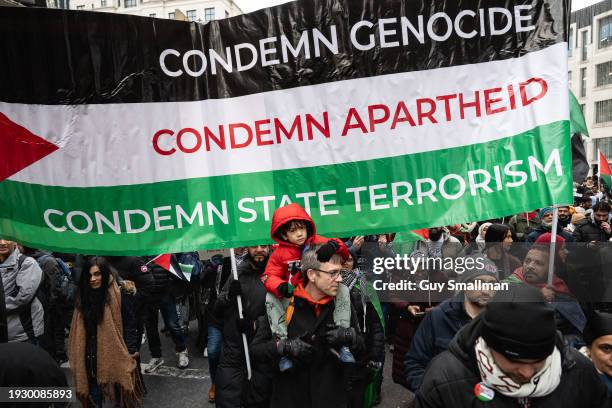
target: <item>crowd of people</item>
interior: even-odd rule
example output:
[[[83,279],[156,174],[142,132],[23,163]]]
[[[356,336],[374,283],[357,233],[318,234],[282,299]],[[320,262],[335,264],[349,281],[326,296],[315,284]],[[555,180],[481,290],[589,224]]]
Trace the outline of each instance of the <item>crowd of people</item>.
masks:
[[[328,239],[317,234],[315,221],[296,203],[275,210],[269,234],[276,243],[236,249],[236,277],[230,257],[218,255],[202,262],[196,252],[173,254],[178,263],[191,271],[189,283],[178,278],[153,261],[154,256],[92,256],[45,252],[0,238],[0,385],[20,378],[24,386],[66,386],[58,366],[68,361],[74,387],[81,405],[100,407],[107,401],[126,408],[144,405],[146,376],[164,364],[158,320],[161,313],[165,331],[174,342],[177,368],[188,368],[190,351],[206,355],[212,383],[207,395],[199,390],[193,396],[221,407],[367,407],[386,404],[381,391],[386,353],[392,352],[392,380],[414,394],[413,405],[424,408],[473,407],[481,401],[492,407],[612,407],[612,221],[610,196],[595,177],[575,186],[576,205],[541,209],[491,220],[421,230],[422,240],[399,242],[394,233]],[[453,270],[423,261],[415,271],[390,270],[373,274],[375,258],[392,258],[401,252],[415,259],[478,259]],[[403,279],[444,283],[453,280],[469,285],[467,290],[433,290],[378,292],[372,282],[379,278],[393,283]],[[26,364],[16,355],[25,355],[47,375],[25,376],[15,374]],[[196,349],[188,350],[188,325],[197,319]],[[145,335],[151,356],[142,373],[140,354]],[[507,283],[507,290],[491,289],[493,283]]]

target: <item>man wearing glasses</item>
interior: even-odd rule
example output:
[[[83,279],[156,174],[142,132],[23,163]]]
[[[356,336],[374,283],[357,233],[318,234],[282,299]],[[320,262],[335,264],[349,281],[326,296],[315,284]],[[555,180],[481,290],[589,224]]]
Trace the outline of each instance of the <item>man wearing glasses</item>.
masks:
[[[337,356],[339,348],[347,345],[358,361],[364,352],[364,342],[359,330],[354,310],[351,306],[351,327],[345,328],[337,327],[334,323],[335,298],[342,283],[341,275],[343,260],[341,256],[320,250],[322,246],[313,246],[304,252],[301,259],[301,271],[304,283],[297,286],[286,310],[285,317],[289,337],[276,342],[272,337],[268,322],[265,317],[258,319],[257,333],[253,341],[251,351],[254,361],[264,362],[277,361],[285,355],[295,362],[294,369],[284,372],[277,371],[273,379],[274,383],[270,407],[302,407],[345,406],[348,398],[348,376],[354,368],[352,364],[342,363]]]

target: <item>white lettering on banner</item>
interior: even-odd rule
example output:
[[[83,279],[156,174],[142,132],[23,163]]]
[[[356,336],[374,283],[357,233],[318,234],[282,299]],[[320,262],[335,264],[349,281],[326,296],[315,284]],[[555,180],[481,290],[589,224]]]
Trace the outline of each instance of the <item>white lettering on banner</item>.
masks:
[[[360,51],[369,51],[378,45],[382,48],[391,48],[405,46],[413,39],[423,45],[428,38],[436,42],[448,41],[454,33],[462,39],[470,39],[480,34],[481,37],[506,35],[512,28],[517,34],[535,30],[535,26],[530,24],[532,17],[529,13],[533,5],[519,5],[511,9],[496,7],[485,9],[459,11],[456,16],[451,16],[444,12],[439,12],[427,17],[426,22],[424,15],[385,18],[372,22],[366,20],[358,21],[350,28],[349,35],[351,46]],[[216,75],[220,67],[227,72],[242,72],[253,68],[259,62],[262,68],[288,62],[293,58],[302,58],[306,59],[321,57],[323,48],[334,55],[347,50],[340,50],[336,25],[329,25],[327,36],[317,28],[302,31],[295,46],[285,34],[259,39],[257,46],[250,43],[240,43],[224,49],[225,59],[221,57],[221,51],[212,49],[179,51],[175,49],[165,49],[160,53],[159,64],[162,72],[171,77],[178,77],[184,74],[194,77],[203,76],[210,66],[211,75]],[[474,28],[469,32],[462,31],[464,26]],[[411,22],[416,17],[416,26]],[[311,55],[311,46],[315,53]],[[243,55],[246,50],[250,55]]]
[[[67,212],[51,208],[44,211],[43,218],[46,225],[54,231],[61,233],[70,231],[81,235],[95,230],[96,234],[138,234],[152,230],[157,231],[187,228],[192,225],[212,227],[218,223],[228,225],[232,216],[242,223],[251,223],[257,221],[269,222],[275,209],[293,202],[301,204],[309,214],[316,210],[319,217],[340,215],[342,209],[352,206],[351,210],[357,213],[365,211],[380,211],[408,206],[421,205],[425,203],[460,199],[466,195],[481,196],[505,189],[520,187],[529,181],[538,182],[550,173],[557,177],[563,177],[560,150],[554,149],[542,163],[537,157],[530,156],[525,160],[513,160],[504,165],[495,165],[491,171],[484,169],[469,170],[463,175],[453,173],[441,176],[439,180],[431,178],[417,178],[413,183],[403,180],[390,183],[347,187],[343,191],[325,190],[314,192],[300,192],[293,194],[271,195],[237,198],[234,211],[230,211],[226,199],[217,203],[209,201],[193,203],[190,208],[178,204],[161,206],[148,209],[132,209],[114,210],[107,212],[74,210]],[[338,207],[338,194],[343,195],[341,202],[346,203],[347,207]]]

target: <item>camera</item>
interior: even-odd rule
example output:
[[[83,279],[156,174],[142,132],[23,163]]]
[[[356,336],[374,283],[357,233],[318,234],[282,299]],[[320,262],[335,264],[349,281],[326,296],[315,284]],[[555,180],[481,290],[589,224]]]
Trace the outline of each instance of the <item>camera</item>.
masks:
[[[364,237],[364,242],[368,242],[373,243],[378,242],[379,236],[380,235],[368,235]]]

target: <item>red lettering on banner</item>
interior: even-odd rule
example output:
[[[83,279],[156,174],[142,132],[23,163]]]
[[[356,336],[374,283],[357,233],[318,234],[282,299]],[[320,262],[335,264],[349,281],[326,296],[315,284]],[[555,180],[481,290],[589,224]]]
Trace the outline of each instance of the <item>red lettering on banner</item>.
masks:
[[[403,101],[400,101],[397,106],[395,111],[393,120],[391,126],[391,130],[395,129],[398,123],[404,122],[408,121],[411,126],[417,126],[411,115],[408,109]],[[404,116],[400,116],[401,113]]]
[[[313,126],[317,128],[326,138],[330,138],[331,136],[329,121],[327,112],[323,112],[323,125],[316,121],[311,114],[306,114],[306,124],[307,128],[308,140],[313,140]]]
[[[370,132],[374,132],[377,124],[385,123],[390,117],[390,110],[386,105],[378,104],[376,105],[372,105],[368,106],[369,126]],[[375,111],[382,111],[382,117],[375,117]]]
[[[435,101],[429,98],[420,98],[416,100],[417,108],[418,124],[421,125],[423,124],[423,118],[427,118],[434,124],[438,123],[434,116],[433,116],[436,110],[436,105]],[[423,111],[423,104],[429,104],[429,110]]]
[[[476,117],[481,117],[480,96],[480,91],[474,91],[475,98],[473,102],[464,102],[463,94],[459,94],[460,115],[461,119],[465,119],[465,108],[475,108]]]
[[[516,99],[513,85],[508,85],[508,91],[510,104],[510,108],[511,110],[515,110],[516,108]]]
[[[437,97],[436,99],[444,102],[445,113],[447,122],[451,121],[451,119],[450,100],[457,98],[457,94],[451,94],[447,95],[442,95]]]
[[[497,113],[503,112],[507,110],[507,107],[503,106],[496,109],[492,109],[492,105],[503,101],[503,98],[494,98],[491,96],[495,93],[498,93],[502,91],[502,88],[492,88],[484,90],[484,94],[485,110],[487,115],[491,115]]]
[[[262,129],[263,124],[264,125],[269,125],[271,120],[268,119],[264,120],[260,120],[255,122],[255,127],[256,141],[258,146],[269,145],[275,144],[273,140],[262,140],[262,136],[270,135],[271,131],[268,129]]]
[[[524,107],[544,97],[548,90],[548,86],[547,82],[543,79],[539,78],[532,78],[527,81],[520,83],[519,86],[522,104]],[[534,83],[539,84],[541,89],[538,94],[530,98],[527,97],[527,92],[526,90],[527,86]]]
[[[278,118],[274,118],[274,125],[276,132],[276,143],[279,144],[281,143],[281,131],[287,139],[287,140],[291,140],[293,136],[294,132],[297,132],[297,138],[299,141],[303,141],[303,134],[302,129],[301,116],[297,115],[294,120],[288,132],[286,128]]]
[[[368,133],[367,129],[356,108],[350,108],[348,112],[342,132],[341,136],[346,136],[349,130],[354,129],[360,129],[363,134]],[[351,122],[354,117],[356,123],[352,124]]]
[[[314,141],[317,136],[326,140],[332,137],[347,136],[350,131],[356,130],[358,135],[378,132],[381,137],[385,136],[386,131],[395,130],[399,125],[406,123],[411,127],[436,124],[501,113],[519,109],[536,103],[548,94],[549,84],[542,78],[534,77],[517,84],[503,84],[499,86],[462,93],[445,94],[408,100],[398,100],[394,106],[391,102],[370,104],[360,112],[357,107],[348,107],[346,117],[330,124],[329,113],[325,111],[315,114],[304,112],[291,117],[281,119],[274,117],[261,119],[251,122],[239,122],[219,125],[214,127],[171,129],[160,129],[153,134],[152,141],[154,151],[161,156],[173,155],[178,151],[189,154],[201,151],[228,150],[227,136],[229,139],[229,149],[263,146],[292,142]],[[334,110],[333,117],[337,118],[342,112]]]
[[[177,135],[177,145],[180,150],[185,153],[192,153],[196,151],[201,147],[202,143],[202,139],[200,133],[196,129],[190,128],[181,129]],[[185,133],[189,133],[195,136],[196,141],[195,145],[191,148],[187,148],[183,145],[182,138]]]
[[[219,125],[219,137],[212,133],[208,127],[204,126],[204,132],[205,146],[207,151],[211,150],[210,140],[212,139],[217,146],[224,150],[226,149],[225,137],[224,133],[224,129],[222,125]]]
[[[251,128],[247,124],[243,123],[234,123],[229,125],[230,139],[230,145],[232,149],[247,147],[251,142],[253,138],[253,134]],[[245,141],[241,143],[236,143],[236,129],[242,129],[246,131],[247,136]]]
[[[152,142],[153,143],[153,147],[156,152],[161,155],[171,155],[176,152],[176,149],[174,148],[168,150],[164,150],[159,147],[159,139],[161,136],[166,134],[171,136],[174,135],[174,131],[167,129],[161,129],[154,134]]]

